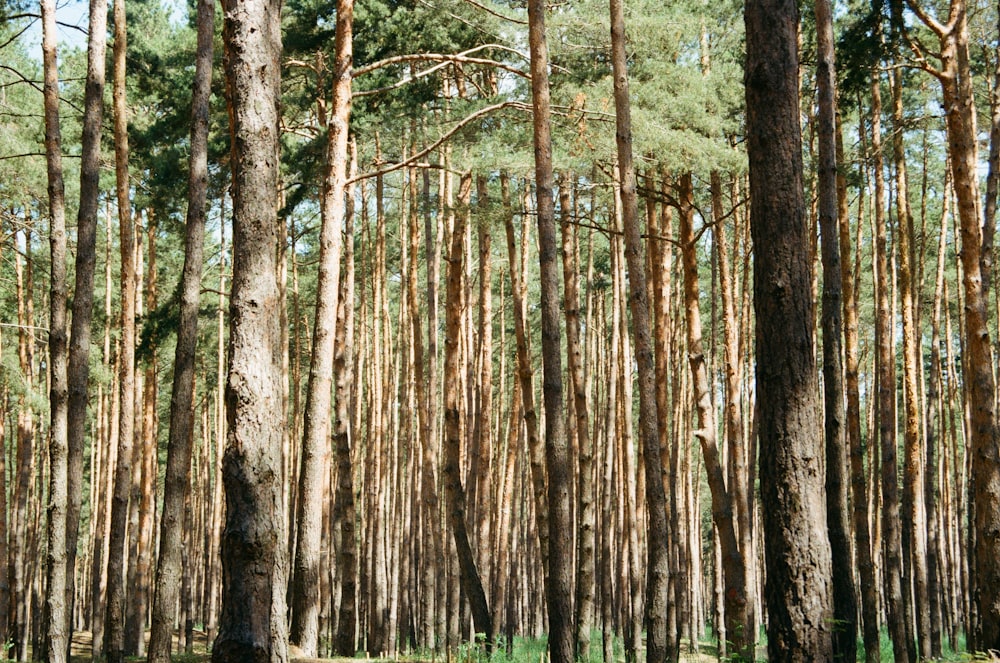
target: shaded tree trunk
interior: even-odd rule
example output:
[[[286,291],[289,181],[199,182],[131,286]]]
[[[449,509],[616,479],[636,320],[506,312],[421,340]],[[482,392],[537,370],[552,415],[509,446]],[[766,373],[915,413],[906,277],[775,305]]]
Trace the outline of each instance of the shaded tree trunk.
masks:
[[[769,661],[831,661],[833,657],[831,564],[823,497],[816,365],[813,347],[814,309],[811,294],[809,235],[803,197],[798,84],[798,8],[788,0],[747,0],[745,11],[747,50],[745,74],[752,233],[755,253],[754,274],[760,450],[760,477],[764,528]]]
[[[74,297],[72,302],[71,331],[67,374],[68,384],[68,431],[66,539],[67,560],[66,604],[72,607],[75,581],[74,575],[83,489],[83,457],[86,428],[84,424],[88,405],[89,362],[96,253],[96,239],[105,76],[107,17],[107,0],[91,0],[89,7],[87,69],[85,92],[80,174],[80,202],[78,210]],[[72,608],[66,611],[67,639],[72,637]],[[99,606],[92,605],[92,610],[99,610]]]
[[[188,202],[185,236],[185,259],[181,279],[181,298],[169,421],[167,464],[165,471],[163,509],[160,524],[160,541],[153,602],[148,660],[152,663],[169,663],[180,577],[182,548],[181,527],[185,498],[189,491],[189,475],[191,463],[194,419],[194,380],[198,313],[202,272],[208,171],[207,162],[207,142],[213,54],[214,4],[211,0],[200,0],[197,9],[197,56],[192,101],[190,142],[191,150],[188,184]],[[222,444],[217,435],[216,444]]]
[[[818,207],[823,275],[823,295],[821,312],[823,365],[826,507],[832,566],[834,623],[834,655],[841,661],[850,662],[856,660],[857,622],[857,598],[855,590],[850,538],[847,444],[845,429],[844,379],[842,359],[842,292],[838,218],[836,135],[837,131],[836,115],[837,101],[832,8],[830,0],[815,0],[814,11],[817,25],[818,143],[819,170],[817,175]]]
[[[464,238],[468,221],[472,177],[467,173],[462,176],[458,197],[458,212],[455,217],[449,260],[447,288],[445,372],[444,378],[445,420],[445,455],[442,470],[448,504],[447,510],[457,552],[462,589],[471,604],[476,633],[492,634],[491,615],[466,527],[465,494],[461,479],[460,453],[461,429],[459,401],[460,377],[460,329],[462,313],[465,305],[462,279],[464,268]]]

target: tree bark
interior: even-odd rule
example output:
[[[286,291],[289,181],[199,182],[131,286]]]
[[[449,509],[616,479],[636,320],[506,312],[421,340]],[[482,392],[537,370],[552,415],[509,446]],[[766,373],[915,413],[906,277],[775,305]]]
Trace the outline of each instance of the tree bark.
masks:
[[[855,276],[851,259],[850,220],[848,216],[846,181],[844,173],[838,173],[838,209],[840,238],[842,296],[844,328],[844,379],[847,403],[846,410],[846,434],[848,443],[853,503],[852,515],[858,571],[861,589],[861,605],[866,663],[879,663],[880,657],[878,623],[878,596],[869,525],[869,515],[864,464],[864,449],[861,437],[857,295],[855,287]],[[841,131],[835,133],[838,155],[837,160],[843,162],[842,154],[843,150]]]
[[[167,464],[165,472],[163,506],[160,527],[160,543],[153,602],[148,659],[151,663],[169,663],[179,585],[182,549],[181,530],[185,498],[189,490],[189,475],[191,463],[194,419],[193,395],[198,315],[202,271],[208,176],[207,160],[209,108],[213,54],[214,4],[211,0],[199,0],[197,11],[197,54],[192,100],[190,141],[191,149],[188,183],[188,201],[185,236],[185,259],[181,279],[181,298],[169,420]],[[222,444],[217,435],[216,444]]]
[[[534,155],[540,274],[543,375],[543,397],[545,417],[545,463],[548,481],[547,490],[548,526],[550,531],[570,532],[572,527],[570,501],[572,467],[565,427],[561,354],[558,272],[558,247],[555,230],[549,81],[548,76],[549,59],[545,31],[545,5],[541,0],[530,0],[528,7],[530,58],[533,116]],[[570,663],[574,660],[573,595],[572,549],[568,546],[549,546],[547,553],[546,597],[549,621],[548,647],[552,663]]]
[[[91,0],[89,8],[87,71],[85,92],[80,174],[80,202],[78,210],[74,297],[72,305],[71,330],[67,375],[68,383],[68,463],[66,487],[69,498],[66,515],[67,580],[66,584],[67,622],[66,631],[68,640],[72,635],[72,608],[74,593],[74,577],[83,485],[83,456],[86,431],[85,421],[88,404],[89,362],[96,253],[96,240],[104,93],[107,20],[107,0]]]
[[[842,360],[842,279],[838,224],[836,121],[837,96],[832,8],[830,0],[816,0],[814,7],[817,28],[818,156],[817,190],[823,276],[823,295],[821,312],[823,365],[826,507],[832,564],[834,623],[834,654],[840,661],[853,662],[856,658],[857,630],[857,605],[850,540],[848,464],[847,442],[845,432],[844,376]]]
[[[883,529],[884,567],[888,624],[896,663],[907,663],[909,645],[906,634],[902,589],[902,560],[896,453],[896,398],[895,361],[893,349],[893,309],[891,297],[887,231],[886,226],[881,131],[881,94],[879,76],[875,73],[872,83],[872,151],[874,158],[875,182],[874,218],[875,228],[876,295],[877,395],[878,428],[881,456],[882,525]]]
[[[59,119],[59,89],[56,28],[56,8],[54,0],[41,0],[43,43],[45,138],[51,270],[50,276],[49,355],[50,384],[49,395],[50,403],[49,458],[50,474],[47,543],[47,592],[46,596],[47,642],[46,658],[51,663],[65,663],[68,656],[71,601],[67,601],[67,575],[73,572],[67,568],[66,536],[68,427],[67,342],[67,311],[65,191],[63,176]],[[0,481],[3,494],[0,509],[4,553],[0,560],[0,573],[4,591],[0,592],[0,633],[7,641],[7,626],[6,539],[6,481]],[[0,445],[0,456],[6,455]]]
[[[286,663],[286,520],[280,480],[284,422],[279,417],[283,409],[281,332],[278,327],[280,299],[276,279],[276,268],[279,102],[281,49],[280,0],[226,0],[223,34],[226,50],[225,65],[232,138],[234,255],[231,303],[229,369],[226,388],[227,440],[223,469],[227,506],[222,548],[224,586],[220,624],[212,655],[214,663],[245,662]]]
[[[798,82],[798,5],[788,0],[747,0],[745,13],[747,48],[745,76],[752,232],[755,253],[754,268],[757,362],[756,372],[760,443],[760,477],[764,527],[769,661],[829,661],[833,660],[831,565],[823,494],[816,365],[813,346],[815,316],[811,293],[809,234],[803,198]]]
[[[338,0],[336,16],[332,114],[327,127],[327,147],[321,204],[320,257],[309,375],[307,389],[296,518],[297,526],[295,557],[292,580],[292,613],[290,642],[299,646],[305,656],[316,657],[319,640],[319,591],[322,502],[328,479],[322,473],[329,465],[329,433],[331,414],[331,393],[341,260],[341,240],[346,201],[347,151],[351,103],[353,0]],[[321,111],[320,125],[328,123]]]
[[[119,225],[121,310],[121,326],[118,364],[120,400],[117,461],[114,475],[108,562],[107,612],[104,649],[109,663],[124,662],[125,630],[125,567],[133,561],[127,559],[127,527],[133,458],[135,411],[135,321],[136,305],[134,229],[132,219],[128,165],[129,152],[127,127],[125,86],[126,24],[124,0],[114,0],[114,17],[115,21],[113,58],[114,62],[113,89],[116,189]]]

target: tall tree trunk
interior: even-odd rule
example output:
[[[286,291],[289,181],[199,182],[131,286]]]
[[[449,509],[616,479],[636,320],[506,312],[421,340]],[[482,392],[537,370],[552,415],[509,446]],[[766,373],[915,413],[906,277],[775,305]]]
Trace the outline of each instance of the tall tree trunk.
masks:
[[[844,367],[846,398],[846,434],[848,442],[853,503],[852,515],[858,571],[861,589],[861,608],[863,620],[863,635],[866,663],[878,663],[880,658],[878,619],[878,598],[869,524],[869,515],[864,464],[864,449],[861,436],[858,331],[858,312],[854,270],[851,259],[850,220],[848,216],[846,178],[842,172],[838,172],[838,208],[841,260],[841,279],[843,292],[844,348]],[[835,135],[838,154],[837,161],[843,162],[842,134],[838,130]]]
[[[921,659],[930,658],[930,616],[928,608],[925,534],[923,500],[917,498],[922,494],[923,484],[924,459],[920,413],[920,375],[923,369],[920,359],[916,280],[917,264],[914,224],[909,198],[903,123],[902,72],[897,70],[892,74],[893,116],[893,155],[896,177],[897,240],[899,267],[899,290],[901,298],[903,335],[904,409],[904,475],[902,521],[904,547],[909,548],[910,578],[904,584],[904,598],[910,598],[909,586],[912,581],[913,613],[917,628],[916,645]],[[911,661],[916,660],[918,652],[911,653]],[[908,645],[914,646],[912,637],[907,637]]]
[[[817,189],[823,275],[822,323],[823,363],[826,510],[832,565],[834,624],[834,654],[840,661],[853,662],[856,658],[857,626],[857,597],[855,591],[848,508],[849,488],[847,477],[848,456],[845,429],[844,379],[842,359],[842,292],[838,216],[836,133],[837,100],[832,6],[830,0],[816,0],[814,7],[817,28],[818,142],[818,158]]]
[[[321,206],[320,258],[310,366],[307,390],[296,518],[297,528],[295,556],[292,579],[292,615],[290,641],[299,646],[305,656],[317,656],[319,636],[319,566],[324,488],[329,482],[322,472],[329,466],[331,392],[341,260],[341,239],[345,208],[348,132],[351,107],[353,0],[339,0],[337,4],[332,112],[327,128],[327,145]],[[321,125],[328,124],[322,102],[320,118]]]
[[[656,379],[648,294],[645,273],[645,257],[640,233],[635,170],[633,162],[631,116],[625,40],[624,3],[620,0],[610,0],[612,61],[616,115],[616,137],[618,164],[620,174],[626,259],[629,277],[629,301],[635,339],[635,358],[638,365],[641,451],[644,459],[646,498],[648,503],[647,568],[645,607],[645,619],[647,631],[647,662],[662,663],[668,656],[666,614],[669,600],[668,541],[666,498],[663,482],[656,393]]]
[[[753,660],[756,637],[752,630],[751,605],[747,598],[745,564],[737,536],[735,519],[736,509],[732,494],[725,481],[725,474],[716,437],[716,425],[701,328],[696,238],[693,225],[694,213],[691,174],[687,173],[680,177],[680,239],[684,270],[684,297],[687,328],[687,350],[698,417],[698,428],[692,433],[698,438],[703,454],[712,501],[712,515],[721,551],[726,638],[732,646],[727,648],[735,660]]]
[[[334,510],[338,514],[340,525],[340,548],[336,554],[341,575],[340,602],[334,646],[334,653],[343,656],[352,656],[356,653],[357,597],[357,545],[351,437],[351,415],[354,407],[351,402],[352,354],[354,343],[354,274],[353,189],[352,185],[348,191],[344,220],[345,227],[344,246],[338,303],[337,335],[334,351],[335,416],[333,424],[333,440],[337,465],[337,481]],[[353,144],[350,149],[352,171],[356,168]]]
[[[881,118],[882,108],[879,75],[875,72],[872,83],[872,151],[874,159],[875,181],[874,217],[875,229],[876,296],[877,394],[878,427],[881,456],[882,517],[886,597],[889,629],[896,663],[905,663],[909,660],[902,594],[902,562],[896,453],[896,399],[895,362],[893,348],[893,310],[890,288],[891,278],[885,212],[885,187],[883,173],[881,130]]]
[[[465,492],[462,486],[460,456],[461,429],[459,400],[460,378],[460,335],[461,318],[465,304],[462,281],[465,249],[464,238],[468,221],[472,177],[467,173],[462,176],[458,196],[458,210],[452,235],[447,284],[445,378],[444,398],[445,402],[445,456],[442,471],[448,504],[447,509],[457,552],[462,589],[471,604],[476,633],[491,634],[492,630],[490,611],[466,528]]]
[[[581,331],[578,252],[575,222],[572,215],[569,178],[564,175],[559,179],[560,213],[567,344],[567,365],[573,392],[573,409],[579,451],[578,468],[579,483],[578,494],[578,517],[579,527],[575,614],[576,628],[576,657],[589,662],[591,631],[594,621],[595,603],[595,514],[593,468],[594,458],[594,445],[589,429],[589,414],[580,335]]]
[[[50,404],[49,457],[50,475],[47,544],[47,583],[46,606],[48,647],[45,656],[50,663],[66,663],[69,649],[69,626],[71,622],[71,602],[67,600],[67,575],[74,572],[66,567],[67,452],[68,421],[67,348],[67,312],[65,190],[63,178],[59,116],[59,86],[57,62],[56,9],[55,0],[41,0],[43,43],[45,137],[51,270],[50,276],[49,353],[50,387],[49,392]],[[2,476],[5,445],[0,444],[0,490],[3,494],[0,509],[4,554],[0,559],[0,577],[6,579],[6,545],[7,535],[6,512],[6,482]],[[0,635],[7,640],[7,591],[1,591],[0,597]],[[10,589],[4,581],[4,590]]]
[[[169,663],[179,586],[182,549],[181,528],[185,498],[189,491],[189,475],[191,463],[194,419],[193,395],[198,315],[202,271],[207,188],[207,141],[213,53],[214,3],[210,0],[199,0],[197,11],[197,51],[195,77],[192,95],[190,154],[184,264],[181,280],[180,318],[174,360],[174,377],[171,394],[167,460],[161,521],[159,552],[153,601],[148,659],[152,663]],[[222,444],[217,434],[216,445]]]
[[[147,359],[142,386],[142,406],[141,455],[141,482],[138,506],[139,516],[137,542],[135,597],[131,605],[126,626],[127,647],[145,657],[145,633],[147,610],[150,604],[151,568],[154,553],[155,487],[158,478],[157,445],[158,419],[156,413],[156,402],[158,394],[156,355],[154,351]],[[146,306],[148,311],[155,311],[157,305],[156,222],[153,212],[149,210],[147,220],[148,262],[145,285]]]
[[[280,479],[283,436],[282,350],[278,325],[280,300],[276,279],[278,149],[281,40],[279,0],[226,0],[223,35],[226,48],[226,75],[232,139],[234,247],[228,379],[226,389],[228,431],[223,471],[227,501],[226,522],[222,543],[224,583],[222,613],[212,656],[214,663],[245,661],[284,663],[287,659],[286,632],[286,602],[285,516]]]
[[[535,175],[540,274],[543,372],[543,397],[545,417],[545,463],[548,481],[547,492],[548,522],[549,531],[569,532],[572,526],[570,500],[572,469],[564,419],[558,274],[558,247],[555,230],[549,81],[548,76],[549,59],[545,31],[545,4],[540,0],[530,0],[528,6],[530,59],[532,95]],[[573,595],[572,550],[570,546],[549,546],[547,552],[546,598],[549,622],[548,647],[552,663],[570,663],[574,660]]]
[[[975,569],[972,575],[977,589],[973,594],[978,613],[978,628],[972,630],[975,649],[1000,651],[1000,434],[997,427],[995,408],[996,389],[986,307],[986,284],[983,280],[985,248],[985,273],[989,273],[991,256],[987,241],[992,239],[992,228],[980,224],[976,113],[969,54],[967,12],[965,0],[951,0],[947,26],[942,26],[921,11],[914,1],[909,3],[939,38],[941,65],[939,74],[946,113],[946,126],[961,240],[962,281],[966,315],[964,355],[968,372],[964,382],[968,385],[971,467],[974,517],[970,531],[975,537]]]
[[[73,605],[76,554],[82,501],[84,444],[86,431],[85,425],[88,402],[89,362],[95,267],[96,263],[96,238],[104,93],[107,20],[107,0],[91,0],[89,6],[87,72],[85,91],[80,173],[80,203],[78,209],[74,296],[72,306],[70,343],[67,374],[68,384],[68,422],[72,422],[68,429],[66,539],[67,560],[66,601],[68,607]],[[72,639],[71,607],[66,612],[66,638]]]
[[[114,474],[108,561],[107,610],[104,649],[110,663],[121,663],[124,659],[125,631],[125,567],[133,562],[127,559],[127,527],[133,458],[135,411],[135,319],[136,307],[135,266],[135,234],[132,219],[128,165],[129,155],[125,90],[126,22],[124,0],[114,0],[115,29],[113,54],[114,66],[113,86],[116,189],[119,225],[121,310],[121,325],[118,364],[120,398],[117,463]]]
[[[815,316],[810,285],[810,258],[808,227],[803,197],[798,81],[798,5],[788,0],[747,0],[745,13],[747,48],[745,76],[752,232],[755,252],[754,273],[757,361],[756,372],[760,443],[760,477],[764,527],[769,661],[832,661],[833,655],[831,620],[833,616],[831,565],[823,494],[816,365],[813,346]]]

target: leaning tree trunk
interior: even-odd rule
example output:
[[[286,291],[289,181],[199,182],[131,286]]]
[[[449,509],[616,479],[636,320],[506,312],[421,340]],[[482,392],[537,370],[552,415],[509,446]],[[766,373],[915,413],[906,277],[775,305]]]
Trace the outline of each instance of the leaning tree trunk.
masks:
[[[183,510],[188,491],[193,439],[194,407],[193,395],[198,313],[202,270],[207,188],[207,141],[213,53],[214,3],[210,0],[199,0],[197,10],[197,56],[192,98],[189,177],[185,243],[185,259],[181,280],[181,297],[170,411],[167,460],[161,521],[159,553],[154,591],[148,659],[152,663],[169,663],[181,568]]]
[[[693,433],[698,439],[702,450],[712,503],[712,516],[721,549],[726,639],[730,646],[732,660],[747,661],[753,660],[756,637],[752,630],[751,606],[747,598],[745,558],[737,538],[735,518],[736,508],[731,489],[726,486],[725,474],[716,437],[717,430],[701,330],[700,303],[696,239],[693,225],[694,215],[691,174],[687,173],[680,177],[680,239],[684,278],[684,298],[687,333],[687,351],[692,378],[693,396],[698,416],[698,428]]]
[[[338,0],[337,7],[332,115],[327,126],[327,143],[321,209],[320,252],[312,351],[307,389],[296,518],[298,528],[292,583],[292,615],[290,641],[300,647],[304,656],[316,656],[319,641],[320,577],[320,554],[324,487],[329,483],[323,472],[329,465],[330,446],[328,435],[331,416],[331,394],[341,261],[341,237],[346,205],[347,152],[351,99],[353,0]]]
[[[549,62],[545,30],[545,4],[540,0],[529,0],[528,7],[530,60],[533,114],[534,153],[540,274],[543,372],[543,398],[545,417],[545,464],[548,476],[547,499],[549,532],[570,532],[572,527],[570,498],[572,478],[572,467],[565,427],[561,357],[558,249],[554,212],[552,151],[548,70]],[[546,593],[549,622],[548,646],[552,663],[570,663],[574,660],[573,595],[573,563],[571,546],[550,546],[543,554],[547,556]]]
[[[462,590],[470,601],[476,633],[489,635],[492,631],[491,615],[466,527],[466,500],[461,478],[460,449],[461,438],[460,405],[460,371],[461,319],[465,305],[463,281],[465,244],[464,239],[468,222],[472,177],[467,173],[462,176],[458,197],[459,210],[455,217],[450,253],[447,284],[445,369],[444,382],[445,456],[442,470],[447,500],[447,511],[457,552]]]
[[[225,67],[231,123],[233,182],[233,267],[228,378],[226,388],[226,416],[229,423],[223,469],[226,497],[226,521],[222,539],[223,597],[219,629],[212,655],[214,663],[245,661],[283,663],[287,660],[286,625],[286,526],[281,481],[283,430],[282,350],[279,323],[281,303],[276,276],[279,105],[281,49],[280,0],[225,0],[224,42],[226,47]]]
[[[815,0],[814,11],[817,25],[818,143],[819,163],[817,189],[823,275],[822,322],[825,450],[826,454],[826,506],[833,575],[834,623],[834,651],[839,660],[847,663],[856,660],[857,620],[857,598],[855,590],[850,538],[848,468],[842,354],[842,291],[838,221],[836,123],[837,100],[832,9],[830,0]]]
[[[46,615],[47,623],[47,660],[51,663],[65,663],[69,649],[68,625],[70,612],[66,589],[68,569],[66,565],[67,451],[68,420],[67,351],[67,313],[65,191],[63,176],[59,119],[59,86],[57,66],[55,0],[41,0],[43,40],[45,143],[48,189],[51,274],[50,282],[49,353],[50,387],[49,471],[50,475],[48,522]],[[4,491],[2,503],[4,526],[1,536],[6,543],[6,483],[0,480],[0,490]],[[0,634],[7,638],[6,608],[6,604],[0,609],[5,617],[0,621]],[[0,573],[6,577],[6,553],[0,560]],[[7,603],[7,593],[2,592],[0,602]]]
[[[747,0],[745,14],[747,46],[745,77],[752,233],[754,245],[754,302],[756,317],[756,371],[760,444],[760,479],[764,528],[769,661],[816,662],[832,660],[832,578],[822,481],[820,417],[816,395],[818,383],[813,346],[815,314],[811,291],[811,251],[803,194],[798,82],[798,7],[792,0]]]

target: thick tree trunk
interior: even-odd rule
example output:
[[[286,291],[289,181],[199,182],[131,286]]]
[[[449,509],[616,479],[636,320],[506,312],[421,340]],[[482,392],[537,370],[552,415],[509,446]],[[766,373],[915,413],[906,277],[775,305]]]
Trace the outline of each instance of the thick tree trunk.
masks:
[[[86,431],[85,421],[88,404],[89,361],[96,252],[96,235],[99,187],[107,24],[107,0],[91,0],[89,8],[87,71],[85,92],[80,174],[80,202],[78,212],[74,294],[72,306],[70,343],[67,374],[68,384],[68,445],[66,535],[67,560],[66,602],[67,638],[72,636],[72,608],[74,589],[74,575],[83,489],[83,456]],[[91,610],[100,610],[99,606],[93,605]]]
[[[746,0],[747,56],[745,74],[752,233],[755,253],[754,274],[760,450],[760,477],[764,528],[769,661],[833,661],[831,563],[823,499],[820,418],[816,396],[817,376],[813,339],[814,309],[811,295],[809,235],[803,198],[798,85],[798,8],[788,0]]]
[[[181,298],[169,421],[167,464],[165,472],[163,507],[160,525],[160,543],[153,602],[148,660],[152,663],[169,663],[179,586],[182,549],[181,526],[185,499],[188,493],[193,440],[194,408],[193,396],[198,314],[202,271],[207,188],[207,141],[213,53],[214,3],[210,0],[200,0],[197,9],[197,57],[192,99],[190,144],[191,150],[188,184],[188,206],[186,219],[185,258],[181,279]],[[217,434],[216,444],[222,444]]]
[[[67,578],[73,571],[67,568],[66,538],[68,425],[67,344],[67,296],[66,263],[67,244],[64,189],[59,118],[59,86],[57,62],[56,9],[55,0],[41,0],[43,44],[45,138],[51,270],[50,276],[49,355],[50,384],[49,389],[50,426],[48,447],[50,474],[47,543],[47,592],[46,596],[47,642],[46,658],[51,663],[64,663],[68,657],[72,602],[67,600]],[[0,633],[7,640],[7,568],[6,481],[0,475],[0,517],[3,521],[0,537],[4,552],[0,560],[0,575],[4,591],[0,591]],[[4,445],[0,445],[0,473],[3,469]]]
[[[222,544],[223,574],[223,600],[220,624],[212,655],[214,663],[244,662],[283,663],[287,660],[286,631],[286,526],[280,479],[284,423],[280,415],[283,409],[281,332],[278,327],[280,299],[276,279],[277,202],[280,65],[281,53],[280,0],[226,0],[223,35],[226,48],[226,78],[231,121],[233,182],[234,249],[228,378],[226,389],[228,432],[223,468],[227,508]]]
[[[125,628],[125,568],[135,562],[127,559],[127,530],[133,454],[135,411],[135,319],[136,307],[135,266],[135,235],[132,219],[128,165],[129,154],[126,111],[125,82],[126,29],[124,0],[114,0],[115,29],[113,54],[114,66],[113,86],[116,190],[119,224],[121,311],[118,368],[120,399],[117,460],[114,475],[108,562],[107,609],[104,649],[110,663],[124,662]]]
[[[316,656],[319,642],[320,572],[319,565],[324,489],[330,480],[322,474],[329,465],[330,443],[331,393],[341,260],[341,241],[346,202],[347,150],[351,103],[353,0],[339,0],[337,7],[332,114],[327,127],[327,147],[321,205],[320,256],[311,357],[307,389],[296,518],[297,530],[292,585],[290,642],[299,646],[305,656]],[[327,119],[321,116],[321,124],[327,124]]]
[[[842,360],[842,291],[838,219],[836,121],[837,100],[832,9],[830,0],[815,0],[814,11],[817,25],[818,145],[818,207],[823,275],[822,324],[823,364],[826,507],[832,564],[834,623],[834,654],[841,662],[853,662],[856,658],[857,624],[857,607],[850,539],[848,464],[847,442],[845,432],[844,376]]]

